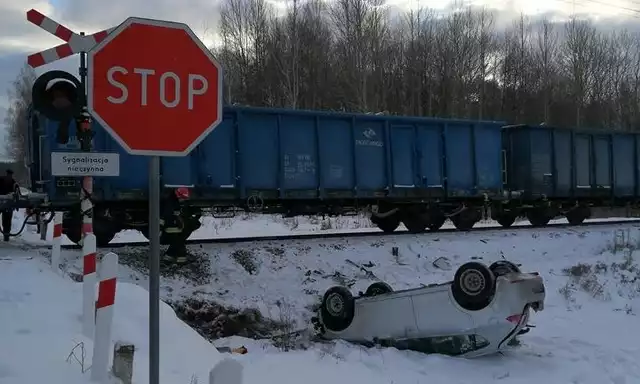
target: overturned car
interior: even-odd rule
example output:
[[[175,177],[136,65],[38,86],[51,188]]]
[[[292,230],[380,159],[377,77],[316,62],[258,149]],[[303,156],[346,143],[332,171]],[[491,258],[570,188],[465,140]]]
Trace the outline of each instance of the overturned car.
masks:
[[[529,331],[527,323],[532,309],[537,312],[544,309],[545,290],[543,281],[537,272],[523,274],[517,265],[502,259],[488,266],[478,262],[468,262],[459,267],[452,281],[413,289],[395,291],[385,282],[376,282],[370,285],[365,292],[356,297],[345,287],[335,286],[328,289],[324,295],[317,317],[313,318],[314,326],[320,337],[327,339],[339,339],[361,344],[390,346],[424,352],[473,357],[494,353],[504,349],[514,337]]]

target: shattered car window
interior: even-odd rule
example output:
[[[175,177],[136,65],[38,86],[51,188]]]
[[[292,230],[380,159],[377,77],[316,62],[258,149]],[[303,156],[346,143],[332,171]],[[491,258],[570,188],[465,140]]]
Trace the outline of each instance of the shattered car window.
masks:
[[[463,354],[483,348],[489,345],[489,341],[479,335],[459,335],[455,336],[448,336],[401,340],[390,342],[388,341],[384,343],[384,346],[391,346],[401,350],[410,350],[429,354],[432,353],[454,356]]]

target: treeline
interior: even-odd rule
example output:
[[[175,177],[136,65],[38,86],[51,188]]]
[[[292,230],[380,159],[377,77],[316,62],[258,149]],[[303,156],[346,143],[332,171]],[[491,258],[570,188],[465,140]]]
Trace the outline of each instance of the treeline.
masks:
[[[232,104],[428,116],[504,120],[508,122],[622,130],[640,130],[640,35],[623,30],[608,32],[600,30],[590,21],[573,18],[563,24],[544,20],[533,22],[524,17],[517,19],[506,29],[496,28],[495,15],[484,9],[466,9],[441,16],[427,9],[394,16],[377,0],[291,1],[285,11],[275,9],[266,0],[226,0],[221,7],[221,17],[218,30],[223,45],[214,52],[225,68],[225,102]]]
[[[25,159],[27,140],[28,123],[27,121],[28,109],[31,102],[31,89],[36,77],[35,71],[25,63],[8,90],[9,104],[3,121],[6,129],[3,144],[4,148],[0,149],[0,155],[4,149],[5,156],[12,160],[12,165],[4,164],[5,167],[11,167],[15,174],[16,179],[21,183],[26,182],[27,171]]]

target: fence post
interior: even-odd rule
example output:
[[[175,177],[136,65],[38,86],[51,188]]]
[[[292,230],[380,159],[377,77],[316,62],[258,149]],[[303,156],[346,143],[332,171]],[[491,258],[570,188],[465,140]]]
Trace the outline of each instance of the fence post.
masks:
[[[91,233],[86,235],[83,244],[83,299],[82,310],[83,332],[85,336],[90,338],[94,336],[95,320],[95,292],[97,279],[96,240],[95,235]]]
[[[118,267],[118,257],[114,252],[110,252],[101,259],[100,274],[100,282],[98,288],[98,298],[95,303],[96,313],[96,318],[91,375],[91,380],[100,383],[106,383],[108,378],[108,367],[112,325],[116,290],[116,282]]]
[[[122,384],[132,384],[133,371],[135,347],[134,345],[122,342],[115,343],[113,356],[112,371],[115,377],[119,378],[122,382]]]
[[[61,244],[62,228],[63,212],[54,212],[54,223],[52,243],[51,258],[51,264],[53,269],[57,274],[59,271],[61,256]]]

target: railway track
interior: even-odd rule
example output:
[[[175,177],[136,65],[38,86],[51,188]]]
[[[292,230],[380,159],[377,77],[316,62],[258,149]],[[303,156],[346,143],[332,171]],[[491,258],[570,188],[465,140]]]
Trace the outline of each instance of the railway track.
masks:
[[[256,237],[232,237],[201,239],[193,239],[187,240],[187,245],[206,244],[215,244],[236,243],[259,242],[287,240],[306,240],[327,238],[364,237],[398,236],[415,235],[405,230],[401,230],[390,233],[384,233],[379,230],[362,232],[322,233],[315,233],[291,235],[260,236]],[[574,226],[567,223],[554,223],[537,229],[572,227],[581,228],[599,226],[629,224],[629,225],[636,224],[640,225],[640,217],[639,219],[615,220],[592,222],[586,222],[578,226]],[[515,225],[508,228],[504,228],[497,226],[477,227],[471,231],[484,231],[517,230],[534,229],[529,225]],[[143,241],[139,242],[112,243],[105,247],[101,247],[101,249],[109,249],[129,247],[139,247],[148,246],[149,241]],[[67,245],[61,245],[62,249],[73,250],[79,250],[83,247],[75,244],[69,244]],[[456,228],[445,228],[431,234],[433,234],[457,232]],[[427,235],[432,232],[426,232],[422,235]],[[49,248],[51,246],[43,246]]]

